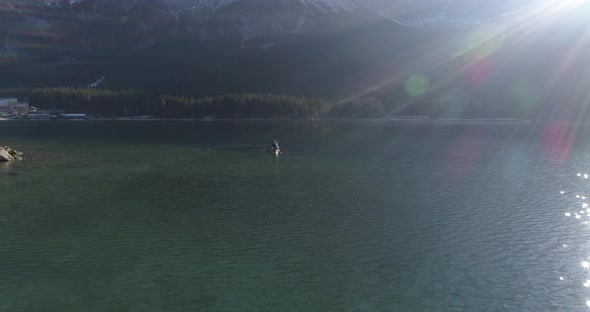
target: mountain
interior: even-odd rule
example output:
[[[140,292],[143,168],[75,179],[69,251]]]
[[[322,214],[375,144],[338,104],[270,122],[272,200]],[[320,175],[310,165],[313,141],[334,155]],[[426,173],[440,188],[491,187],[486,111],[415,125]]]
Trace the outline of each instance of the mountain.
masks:
[[[91,82],[102,76],[106,76],[105,85],[116,87],[156,87],[185,93],[187,89],[199,94],[233,91],[278,91],[305,92],[312,85],[312,93],[330,93],[329,88],[315,92],[315,79],[324,79],[331,70],[341,71],[345,67],[353,68],[366,61],[358,50],[373,44],[368,36],[372,31],[377,36],[386,36],[385,41],[377,37],[377,45],[390,44],[399,39],[394,34],[404,27],[378,15],[367,6],[351,0],[287,0],[277,1],[243,0],[236,1],[218,0],[185,1],[141,0],[18,1],[0,1],[0,48],[5,58],[3,64],[16,74],[6,82],[17,86],[77,84],[81,81]],[[325,66],[322,73],[318,73],[318,64]],[[340,54],[340,60],[332,58],[333,54]]]
[[[559,66],[567,46],[574,46],[581,36],[582,18],[589,11],[582,8],[565,12],[562,4],[554,15],[531,14],[538,6],[538,1],[512,0],[485,1],[481,0],[145,0],[0,0],[0,71],[11,74],[0,77],[4,92],[14,92],[40,86],[85,86],[100,80],[100,87],[142,89],[165,93],[209,96],[237,92],[266,92],[334,98],[358,95],[380,97],[400,102],[411,101],[405,88],[412,77],[427,77],[429,98],[485,98],[489,101],[505,101],[516,84],[533,85],[535,90],[542,90],[545,84],[544,78]],[[554,17],[550,24],[544,16]]]

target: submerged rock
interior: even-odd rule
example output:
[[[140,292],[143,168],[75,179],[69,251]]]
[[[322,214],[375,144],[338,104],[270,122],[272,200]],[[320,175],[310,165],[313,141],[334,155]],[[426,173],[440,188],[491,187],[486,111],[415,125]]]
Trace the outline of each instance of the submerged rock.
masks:
[[[7,146],[3,147],[0,147],[0,161],[10,161],[21,160],[23,159],[22,154],[23,156],[23,153],[15,150]]]
[[[13,161],[16,159],[10,155],[5,149],[1,148],[0,149],[0,161]]]

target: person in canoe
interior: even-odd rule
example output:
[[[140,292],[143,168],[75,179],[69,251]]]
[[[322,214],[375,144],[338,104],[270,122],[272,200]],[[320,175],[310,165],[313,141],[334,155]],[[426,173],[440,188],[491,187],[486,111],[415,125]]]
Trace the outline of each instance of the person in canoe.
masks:
[[[268,148],[268,151],[271,152],[280,153],[280,149],[278,141],[275,139],[274,139],[272,144],[270,148]]]

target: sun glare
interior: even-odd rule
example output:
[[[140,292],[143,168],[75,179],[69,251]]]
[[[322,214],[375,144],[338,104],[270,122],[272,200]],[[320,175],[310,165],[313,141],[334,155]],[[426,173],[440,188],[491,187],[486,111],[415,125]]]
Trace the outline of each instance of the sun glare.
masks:
[[[548,0],[543,3],[548,6],[554,7],[557,9],[570,9],[583,4],[587,2],[587,0]]]

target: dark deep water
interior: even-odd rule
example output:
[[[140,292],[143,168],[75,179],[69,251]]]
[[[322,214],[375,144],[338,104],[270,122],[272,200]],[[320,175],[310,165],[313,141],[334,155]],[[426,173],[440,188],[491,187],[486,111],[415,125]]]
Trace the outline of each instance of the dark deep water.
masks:
[[[375,121],[317,122],[63,121],[0,121],[0,143],[25,152],[25,161],[0,166],[0,311],[587,311],[589,273],[582,266],[590,255],[590,230],[583,205],[590,186],[583,173],[590,172],[590,127],[547,122],[527,126],[508,122],[447,122],[418,124]],[[276,137],[285,153],[277,157],[264,151]]]

